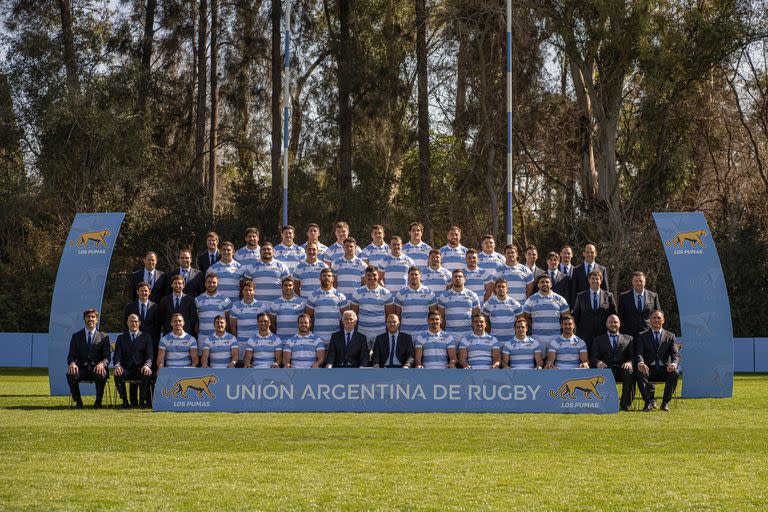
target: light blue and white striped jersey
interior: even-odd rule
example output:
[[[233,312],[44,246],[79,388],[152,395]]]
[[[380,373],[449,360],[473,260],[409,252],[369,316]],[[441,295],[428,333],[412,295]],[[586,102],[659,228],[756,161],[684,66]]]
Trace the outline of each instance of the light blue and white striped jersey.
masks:
[[[283,263],[288,269],[292,273],[297,265],[306,259],[306,254],[303,248],[296,244],[288,246],[281,243],[274,246],[274,258]]]
[[[437,296],[427,287],[423,285],[415,291],[409,286],[403,288],[395,294],[395,304],[401,308],[401,330],[413,336],[420,333],[428,328],[427,318],[430,308],[437,305]]]
[[[246,245],[237,250],[233,256],[234,260],[245,266],[250,264],[254,261],[260,261],[260,246],[258,246],[254,249],[249,249]]]
[[[501,254],[495,251],[489,255],[481,250],[478,254],[478,267],[484,270],[490,271],[493,274],[498,267],[505,264],[506,258]]]
[[[248,340],[246,351],[252,351],[252,356],[251,363],[253,368],[270,368],[273,363],[280,362],[280,358],[276,360],[276,351],[282,352],[283,343],[280,338],[271,331],[268,335],[263,337],[257,333],[257,334]]]
[[[447,244],[439,249],[442,257],[442,266],[449,270],[451,272],[458,269],[464,269],[466,266],[466,258],[467,248],[460,244],[456,247],[452,247]]]
[[[446,331],[458,339],[472,332],[471,320],[473,307],[479,307],[479,300],[476,294],[470,290],[466,288],[458,292],[452,289],[446,290],[438,296],[438,306],[444,308],[445,326]]]
[[[490,369],[493,363],[493,351],[498,349],[500,358],[501,343],[495,337],[489,334],[485,333],[479,336],[473,333],[463,337],[459,343],[458,350],[466,349],[468,354],[467,361],[470,366],[477,369]]]
[[[361,286],[361,280],[365,273],[366,263],[360,258],[356,257],[352,259],[347,259],[343,257],[335,260],[331,266],[333,273],[337,279],[337,289],[342,293],[349,297]]]
[[[456,349],[456,344],[453,336],[441,330],[436,333],[426,330],[417,336],[414,341],[414,348],[422,348],[422,364],[425,369],[443,369],[447,367],[449,361],[448,352],[450,348]]]
[[[317,244],[318,252],[317,256],[320,260],[321,259],[323,254],[328,248],[327,246],[318,241],[319,242],[314,242]],[[301,245],[301,248],[306,251],[306,247],[307,243],[306,241],[305,243]]]
[[[505,300],[501,300],[495,295],[493,295],[482,305],[481,312],[490,318],[491,332],[498,339],[503,342],[510,340],[514,335],[514,322],[517,316],[523,314],[523,309],[519,302],[512,298],[507,296]]]
[[[447,285],[451,283],[452,275],[450,271],[442,266],[437,269],[433,269],[429,267],[422,268],[422,277],[421,282],[437,294],[441,293],[445,290]]]
[[[384,243],[380,246],[376,246],[375,244],[371,243],[363,249],[359,256],[363,260],[368,262],[369,265],[374,265],[381,270],[379,266],[381,261],[386,255],[390,254],[390,248],[388,244]]]
[[[493,281],[493,271],[483,270],[478,266],[474,270],[464,267],[465,283],[465,287],[473,291],[477,296],[482,306],[485,290],[485,284]]]
[[[321,288],[311,293],[307,300],[307,306],[314,311],[313,332],[324,341],[327,346],[333,333],[340,329],[341,309],[346,309],[349,305],[349,301],[344,294],[333,288],[326,291]]]
[[[220,260],[207,269],[206,275],[214,273],[218,276],[218,286],[217,291],[227,297],[233,302],[239,300],[240,294],[240,289],[239,285],[240,281],[243,276],[243,271],[244,267],[238,262],[234,260],[227,265]]]
[[[524,304],[527,298],[526,293],[526,287],[534,281],[533,275],[528,268],[523,265],[518,263],[511,267],[504,264],[499,266],[494,273],[493,278],[494,281],[501,278],[505,279],[507,283],[508,295],[518,301],[519,303]]]
[[[531,335],[541,343],[547,344],[560,334],[560,315],[568,311],[569,307],[566,299],[552,291],[547,297],[538,292],[529,297],[523,306],[523,311],[531,316]]]
[[[231,333],[225,332],[223,336],[219,338],[214,332],[211,336],[206,336],[202,342],[203,350],[209,349],[209,366],[212,368],[226,368],[231,360],[231,352],[232,348],[238,348],[237,339]]]
[[[190,367],[192,363],[190,352],[191,348],[197,350],[197,342],[195,338],[186,332],[183,332],[181,336],[177,336],[172,332],[170,332],[161,338],[159,344],[159,349],[165,349],[165,366],[170,368],[183,367]]]
[[[244,268],[244,275],[251,278],[254,282],[255,286],[255,296],[258,300],[268,303],[273,301],[282,295],[282,279],[286,277],[290,277],[290,273],[285,264],[280,261],[273,258],[270,262],[259,261],[255,261],[251,263]]]
[[[384,283],[387,288],[394,292],[406,286],[408,282],[408,269],[416,264],[411,258],[403,254],[397,257],[390,254],[386,254],[380,263],[379,270],[384,272]]]
[[[283,352],[291,353],[290,364],[295,368],[310,368],[317,358],[318,351],[325,351],[326,345],[323,340],[315,334],[310,332],[308,335],[304,336],[297,334],[286,340],[283,345]]]
[[[328,246],[326,250],[323,252],[322,259],[324,262],[330,266],[334,262],[339,259],[344,257],[344,249],[343,244],[337,243],[339,242],[334,242],[332,245]],[[355,256],[360,258],[362,251],[359,246],[355,246]]]
[[[403,253],[410,257],[414,262],[415,265],[421,269],[423,269],[428,266],[428,259],[429,253],[432,249],[432,247],[424,242],[423,241],[418,244],[413,244],[409,241],[403,245]]]
[[[268,304],[262,302],[255,299],[249,304],[239,300],[232,305],[230,312],[230,318],[237,321],[238,352],[239,359],[242,360],[246,349],[248,339],[258,333],[258,329],[257,318],[259,314],[268,310]]]
[[[288,299],[282,296],[272,302],[268,309],[269,313],[276,317],[276,330],[277,334],[284,338],[296,334],[298,329],[297,321],[300,314],[304,313],[307,302],[306,298],[295,295]]]
[[[378,285],[373,289],[363,286],[357,289],[353,294],[351,300],[351,304],[359,306],[358,317],[358,331],[370,338],[378,335],[384,332],[386,328],[386,323],[385,306],[394,304],[394,299],[391,292],[386,288]]]
[[[298,264],[293,271],[293,278],[300,282],[300,289],[302,297],[307,297],[313,291],[320,288],[320,274],[323,269],[328,268],[326,264],[319,260],[318,259],[315,263],[310,263],[303,261]]]
[[[215,330],[213,325],[215,317],[226,313],[232,306],[232,301],[218,290],[215,294],[211,296],[207,292],[202,294],[195,298],[199,325],[198,332],[198,349],[202,350],[202,345],[199,339],[205,337],[212,335]]]
[[[533,338],[527,336],[522,340],[518,340],[514,335],[511,340],[503,344],[503,353],[509,357],[509,365],[511,369],[531,369],[535,368],[535,362],[534,353],[542,354],[542,346]]]
[[[585,342],[581,339],[574,335],[570,339],[564,338],[561,334],[549,343],[549,351],[556,353],[555,362],[555,366],[559,369],[576,369],[580,363],[580,354],[587,354],[587,348]]]

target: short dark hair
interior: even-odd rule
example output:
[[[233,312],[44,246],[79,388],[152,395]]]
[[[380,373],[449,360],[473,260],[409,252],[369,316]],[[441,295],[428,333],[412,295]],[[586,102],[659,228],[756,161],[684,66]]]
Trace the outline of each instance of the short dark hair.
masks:
[[[143,282],[138,283],[136,287],[137,292],[140,288],[145,287],[149,288],[151,290],[150,284],[145,281],[141,281]]]
[[[92,308],[87,308],[83,313],[83,319],[90,314],[96,314],[97,318],[100,316],[98,311],[96,309]]]

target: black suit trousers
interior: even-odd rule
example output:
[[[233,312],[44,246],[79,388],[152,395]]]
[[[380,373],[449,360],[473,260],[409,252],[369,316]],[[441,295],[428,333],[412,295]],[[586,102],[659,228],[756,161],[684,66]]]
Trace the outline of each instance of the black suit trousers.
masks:
[[[84,366],[79,366],[79,370],[78,374],[74,375],[67,374],[67,380],[73,400],[77,403],[81,402],[82,400],[79,387],[79,382],[94,382],[96,389],[96,403],[101,405],[107,376],[102,377],[93,370],[95,369]]]
[[[610,367],[616,381],[617,382],[622,382],[622,394],[620,400],[620,407],[629,407],[634,399],[635,385],[635,381],[633,377],[633,371],[622,368],[620,365]]]
[[[679,377],[679,371],[668,372],[665,365],[657,367],[649,365],[649,372],[647,376],[643,373],[636,369],[638,386],[642,397],[646,404],[654,400],[655,392],[655,387],[654,382],[664,382],[665,384],[662,401],[669,402],[673,396]]]

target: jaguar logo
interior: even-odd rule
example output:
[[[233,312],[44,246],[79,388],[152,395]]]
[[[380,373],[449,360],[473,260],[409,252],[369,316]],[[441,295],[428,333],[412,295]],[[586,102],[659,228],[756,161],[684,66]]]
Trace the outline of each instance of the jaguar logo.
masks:
[[[86,232],[82,233],[75,241],[70,241],[70,246],[76,246],[81,248],[89,246],[89,242],[93,241],[96,247],[101,246],[107,249],[108,245],[105,238],[111,234],[110,230],[105,229],[100,231]]]
[[[567,398],[574,399],[577,397],[573,394],[576,390],[581,391],[586,399],[591,399],[593,394],[597,399],[602,400],[603,398],[598,392],[597,387],[601,384],[605,382],[605,378],[599,375],[589,378],[570,379],[566,381],[559,387],[557,391],[549,390],[550,396],[554,398],[559,397],[563,399]]]
[[[211,392],[209,387],[212,383],[216,383],[219,378],[215,375],[209,375],[202,377],[188,378],[180,379],[168,390],[164,388],[162,391],[163,396],[167,397],[171,395],[175,398],[181,397],[185,398],[189,398],[187,394],[189,390],[195,391],[199,399],[203,399],[205,393],[211,398],[215,398],[215,395]]]
[[[665,245],[668,247],[685,248],[686,241],[690,243],[691,248],[696,248],[697,244],[701,248],[705,247],[701,238],[707,235],[707,231],[702,229],[698,230],[677,233],[671,240],[666,241]]]

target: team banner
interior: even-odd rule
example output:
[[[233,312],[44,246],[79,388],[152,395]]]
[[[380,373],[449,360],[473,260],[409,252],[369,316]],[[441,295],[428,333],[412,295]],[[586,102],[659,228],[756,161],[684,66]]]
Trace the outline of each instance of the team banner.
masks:
[[[106,279],[115,242],[124,217],[124,213],[78,213],[75,217],[64,247],[58,270],[52,301],[49,325],[49,378],[51,395],[68,395],[69,390],[66,380],[66,361],[71,335],[84,327],[82,312],[90,307],[100,311]],[[88,392],[83,386],[83,395]]]
[[[702,212],[687,213],[653,213],[654,217],[666,254],[673,280],[680,317],[683,345],[681,355],[683,359],[683,379],[682,396],[692,398],[706,397],[715,398],[732,396],[734,360],[733,355],[733,333],[728,294],[718,254],[709,227]]]
[[[618,412],[618,393],[611,370],[493,370],[335,369],[236,369],[164,368],[159,371],[153,399],[154,411],[265,412],[491,412],[586,413],[601,414]]]

